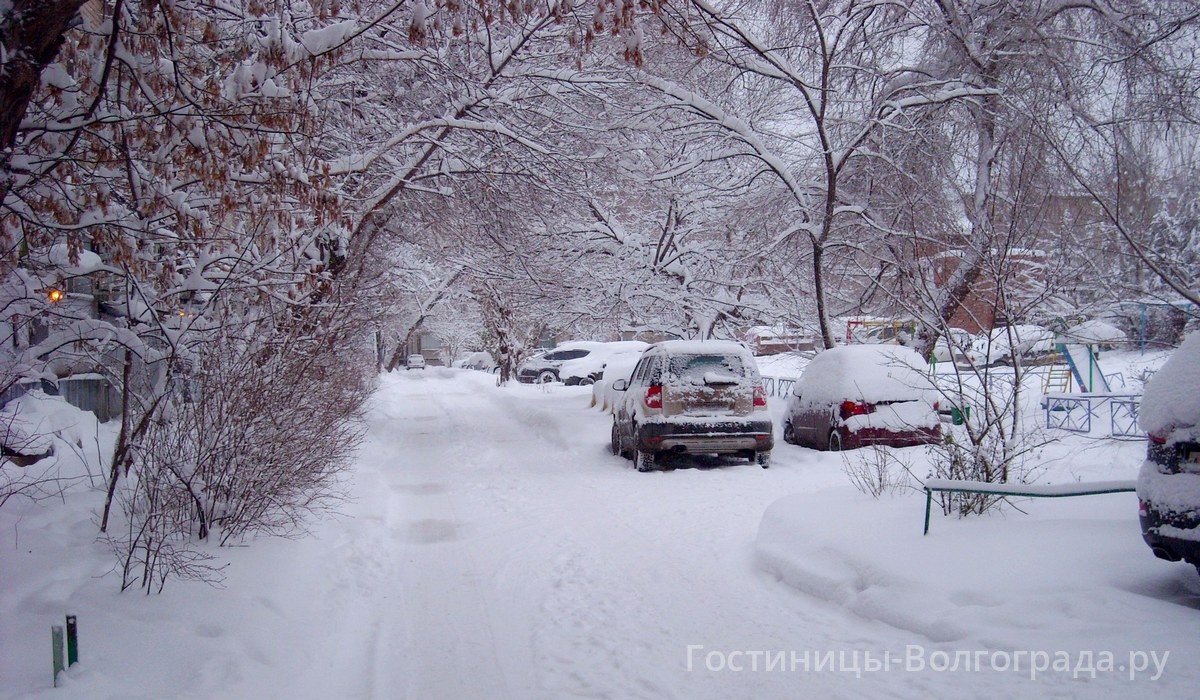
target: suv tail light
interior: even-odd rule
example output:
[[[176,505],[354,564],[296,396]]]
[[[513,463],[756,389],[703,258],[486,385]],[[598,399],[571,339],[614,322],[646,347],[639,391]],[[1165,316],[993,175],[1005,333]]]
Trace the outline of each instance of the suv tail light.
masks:
[[[1158,435],[1151,433],[1147,433],[1148,440],[1146,456],[1147,460],[1155,464],[1159,473],[1168,475],[1180,473],[1181,469],[1182,445],[1175,443],[1168,444],[1168,437],[1164,435]]]
[[[875,408],[874,404],[859,402],[848,400],[841,403],[840,408],[840,415],[842,419],[846,419],[852,416],[859,415],[865,415],[874,412]]]
[[[645,407],[651,409],[662,409],[662,385],[655,384],[648,387],[645,394],[644,401]]]
[[[764,386],[760,384],[754,387],[753,394],[753,407],[767,407],[767,394]]]

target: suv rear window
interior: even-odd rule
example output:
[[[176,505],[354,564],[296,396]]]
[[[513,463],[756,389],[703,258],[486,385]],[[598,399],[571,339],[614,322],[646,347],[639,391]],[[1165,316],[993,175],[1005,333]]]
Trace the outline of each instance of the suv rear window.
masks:
[[[668,384],[704,385],[707,380],[726,378],[735,380],[729,383],[736,383],[747,375],[746,365],[742,357],[735,355],[708,355],[686,354],[686,355],[669,355],[666,375]]]

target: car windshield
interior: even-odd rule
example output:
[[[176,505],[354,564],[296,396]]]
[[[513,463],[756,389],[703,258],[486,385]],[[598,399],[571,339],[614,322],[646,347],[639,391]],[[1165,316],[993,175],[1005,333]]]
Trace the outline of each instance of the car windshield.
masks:
[[[702,385],[706,383],[719,383],[723,381],[734,383],[746,376],[746,366],[742,357],[735,355],[708,355],[687,354],[683,355],[673,355],[668,358],[666,381],[670,384],[679,384]]]

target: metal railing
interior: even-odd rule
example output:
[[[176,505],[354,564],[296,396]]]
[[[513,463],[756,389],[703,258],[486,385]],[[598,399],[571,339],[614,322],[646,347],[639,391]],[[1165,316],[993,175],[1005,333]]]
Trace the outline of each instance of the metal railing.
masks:
[[[926,495],[926,502],[923,534],[927,536],[930,525],[933,492],[984,494],[1011,497],[1056,498],[1131,492],[1136,492],[1136,481],[1114,481],[1049,485],[997,483],[962,480],[928,479],[922,485]]]
[[[765,390],[769,396],[777,398],[785,398],[790,394],[797,378],[781,377],[772,377],[764,376],[761,377]]]
[[[1141,396],[1136,394],[1070,394],[1052,393],[1046,395],[1043,408],[1046,416],[1046,428],[1058,429],[1081,434],[1092,434],[1094,426],[1093,419],[1099,421],[1107,417],[1107,430],[1103,435],[1121,438],[1141,438],[1143,434],[1137,425]]]

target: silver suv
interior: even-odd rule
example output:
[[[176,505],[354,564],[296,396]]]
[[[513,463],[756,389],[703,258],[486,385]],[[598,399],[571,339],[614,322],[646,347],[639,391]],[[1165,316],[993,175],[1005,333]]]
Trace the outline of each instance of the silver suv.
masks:
[[[753,356],[743,345],[729,341],[666,341],[652,346],[643,353],[630,378],[616,380],[611,388],[618,393],[610,442],[613,453],[634,459],[638,471],[653,471],[661,453],[716,454],[740,454],[767,469],[773,444],[772,422],[767,406],[767,397]]]

